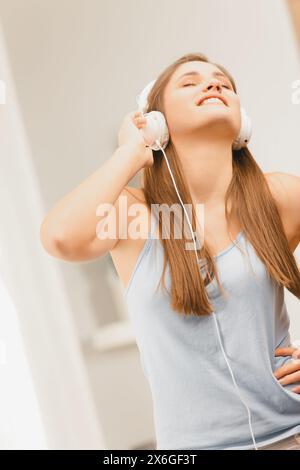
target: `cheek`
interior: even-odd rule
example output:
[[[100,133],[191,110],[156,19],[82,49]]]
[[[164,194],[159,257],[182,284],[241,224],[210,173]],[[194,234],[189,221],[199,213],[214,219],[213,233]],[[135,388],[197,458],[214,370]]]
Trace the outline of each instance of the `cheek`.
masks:
[[[176,118],[180,117],[180,114],[185,111],[184,103],[180,100],[172,99],[167,103],[165,108],[166,110],[166,114],[169,118],[171,120],[176,120]]]
[[[240,107],[240,103],[238,102],[234,103],[231,103],[232,118],[232,122],[234,122],[234,124],[235,128],[239,129],[241,124],[241,118]]]
[[[169,128],[174,131],[183,127],[184,123],[188,122],[188,118],[190,115],[190,111],[187,107],[185,103],[179,100],[173,100],[165,104],[165,116],[168,123]]]

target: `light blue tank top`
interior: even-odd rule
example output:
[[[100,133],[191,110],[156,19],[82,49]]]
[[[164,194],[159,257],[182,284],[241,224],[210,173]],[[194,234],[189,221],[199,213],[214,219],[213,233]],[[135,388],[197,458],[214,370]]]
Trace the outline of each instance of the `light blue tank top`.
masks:
[[[250,449],[254,448],[249,427],[247,410],[240,400],[221,350],[213,317],[181,314],[171,309],[169,295],[161,289],[156,290],[163,268],[163,246],[158,237],[157,219],[152,212],[149,235],[137,260],[126,289],[122,290],[139,351],[142,369],[149,383],[153,401],[153,412],[157,449]],[[283,287],[272,280],[243,231],[237,237],[235,242],[215,256],[221,283],[228,293],[227,300],[222,296],[215,279],[206,288],[216,316],[225,351],[241,393],[251,411],[253,432],[258,446],[266,445],[283,438],[300,432],[300,395],[290,390],[300,383],[282,386],[272,372],[285,362],[292,361],[291,357],[274,357],[276,347],[290,345],[289,318],[285,304]],[[165,274],[166,286],[170,292],[171,285],[168,263]]]

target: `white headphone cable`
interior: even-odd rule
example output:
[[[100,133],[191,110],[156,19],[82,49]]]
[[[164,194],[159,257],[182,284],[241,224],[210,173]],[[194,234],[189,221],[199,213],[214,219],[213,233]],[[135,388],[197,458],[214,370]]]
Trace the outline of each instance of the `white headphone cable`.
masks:
[[[213,312],[213,316],[217,332],[218,338],[222,353],[228,368],[234,385],[237,391],[239,397],[241,401],[246,408],[248,415],[248,421],[251,435],[255,450],[259,450],[257,447],[252,427],[251,420],[251,413],[249,408],[246,402],[243,398],[241,394],[230,365],[225,353],[220,334],[218,323],[216,317],[214,310]],[[188,215],[177,188],[170,166],[166,155],[163,148],[162,148],[158,139],[155,142],[161,149],[165,158],[169,172],[171,177],[177,194],[183,208],[187,217],[188,222],[191,232],[194,243],[197,262],[200,263],[197,252],[196,244],[191,224]]]
[[[255,439],[252,427],[251,420],[251,414],[250,410],[248,406],[244,400],[241,394],[238,386],[234,377],[234,375],[231,368],[225,353],[221,339],[218,325],[217,320],[215,314],[215,312],[213,312],[213,316],[215,323],[217,331],[220,346],[225,360],[231,375],[233,383],[236,388],[238,394],[241,401],[244,405],[247,411],[248,415],[248,421],[251,435],[255,450],[258,450]]]

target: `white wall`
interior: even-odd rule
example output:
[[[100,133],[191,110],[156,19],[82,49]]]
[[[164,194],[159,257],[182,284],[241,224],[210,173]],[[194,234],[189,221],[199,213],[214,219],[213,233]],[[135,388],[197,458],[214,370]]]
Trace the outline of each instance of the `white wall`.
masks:
[[[68,449],[104,448],[104,442],[77,332],[59,268],[56,263],[46,257],[39,240],[40,222],[43,214],[40,190],[30,151],[30,147],[20,114],[0,24],[0,75],[6,86],[6,101],[0,107],[1,149],[0,200],[1,225],[0,229],[1,271],[0,313],[1,341],[5,351],[5,359],[0,367],[0,401],[5,413],[1,413],[0,428],[0,448],[5,449],[33,448]]]

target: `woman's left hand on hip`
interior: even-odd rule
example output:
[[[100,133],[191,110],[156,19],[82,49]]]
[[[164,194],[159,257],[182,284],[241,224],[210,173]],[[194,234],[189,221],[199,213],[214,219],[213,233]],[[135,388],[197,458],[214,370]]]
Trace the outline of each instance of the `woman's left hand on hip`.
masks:
[[[292,358],[291,362],[284,364],[274,371],[274,375],[279,381],[281,385],[287,385],[293,383],[300,382],[300,349],[293,347],[283,347],[275,349],[275,356],[291,356]],[[290,390],[296,393],[300,393],[300,385],[298,385]]]

